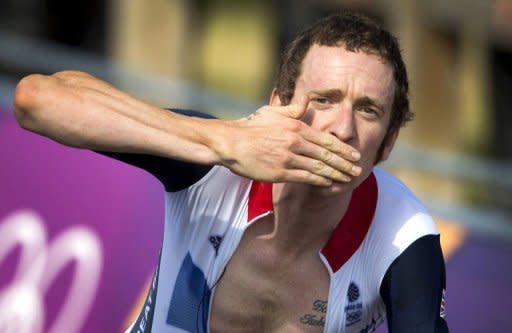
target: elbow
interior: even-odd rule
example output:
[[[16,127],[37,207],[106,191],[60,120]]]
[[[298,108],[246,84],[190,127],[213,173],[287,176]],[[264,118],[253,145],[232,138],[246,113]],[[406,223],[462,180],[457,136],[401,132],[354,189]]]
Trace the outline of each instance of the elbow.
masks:
[[[43,75],[33,74],[23,78],[17,85],[14,93],[13,104],[14,114],[17,121],[21,127],[30,130],[32,129],[37,121],[37,117],[39,94],[41,90],[40,88],[43,81],[48,78]]]

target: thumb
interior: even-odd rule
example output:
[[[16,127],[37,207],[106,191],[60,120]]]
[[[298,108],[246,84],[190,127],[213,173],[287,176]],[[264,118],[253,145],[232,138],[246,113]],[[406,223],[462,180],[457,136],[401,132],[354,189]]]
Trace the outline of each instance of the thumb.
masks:
[[[309,103],[309,97],[306,95],[302,95],[298,104],[290,104],[287,108],[287,112],[286,112],[288,116],[294,119],[301,119],[307,111],[307,107]]]

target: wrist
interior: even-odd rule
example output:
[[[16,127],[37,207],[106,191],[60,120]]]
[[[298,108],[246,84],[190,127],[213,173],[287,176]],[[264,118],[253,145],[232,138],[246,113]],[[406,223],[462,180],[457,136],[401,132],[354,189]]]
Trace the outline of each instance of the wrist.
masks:
[[[204,156],[206,164],[214,164],[228,166],[233,159],[232,154],[233,149],[232,148],[233,142],[232,138],[233,134],[233,121],[216,119],[196,119],[199,123],[198,126],[194,126],[196,133],[202,145],[207,148],[205,156]]]

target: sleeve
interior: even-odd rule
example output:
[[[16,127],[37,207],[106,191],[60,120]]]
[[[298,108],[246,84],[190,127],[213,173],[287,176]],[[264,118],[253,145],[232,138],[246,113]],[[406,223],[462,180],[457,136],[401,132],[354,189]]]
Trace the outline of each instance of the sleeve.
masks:
[[[388,327],[389,333],[445,333],[449,332],[444,316],[445,272],[445,266],[439,239],[439,235],[428,235],[420,238],[410,245],[392,264],[386,272],[380,288],[380,293],[386,307]]]
[[[193,184],[199,180],[211,170],[212,166],[208,165],[202,165],[151,155],[143,154],[96,151],[98,153],[132,165],[145,170],[154,176],[163,184],[166,191],[173,192],[181,190]],[[168,109],[174,112],[189,116],[199,117],[209,119],[215,118],[208,114],[192,110],[176,109]]]

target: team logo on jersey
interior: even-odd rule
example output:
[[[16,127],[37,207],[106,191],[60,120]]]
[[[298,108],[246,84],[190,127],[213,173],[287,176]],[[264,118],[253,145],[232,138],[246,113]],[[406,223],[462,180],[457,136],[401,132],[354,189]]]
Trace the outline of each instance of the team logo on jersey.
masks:
[[[222,241],[222,237],[218,235],[214,235],[216,236],[211,236],[210,235],[209,240],[213,247],[215,251],[215,256],[217,256],[218,252],[218,250]]]
[[[443,289],[442,293],[442,297],[440,307],[440,317],[444,319],[446,316],[446,312],[445,295],[445,289]]]
[[[362,314],[362,302],[358,301],[361,295],[359,287],[353,282],[351,282],[348,288],[347,295],[348,304],[345,308],[346,320],[346,325],[347,327],[355,324],[361,320]]]

